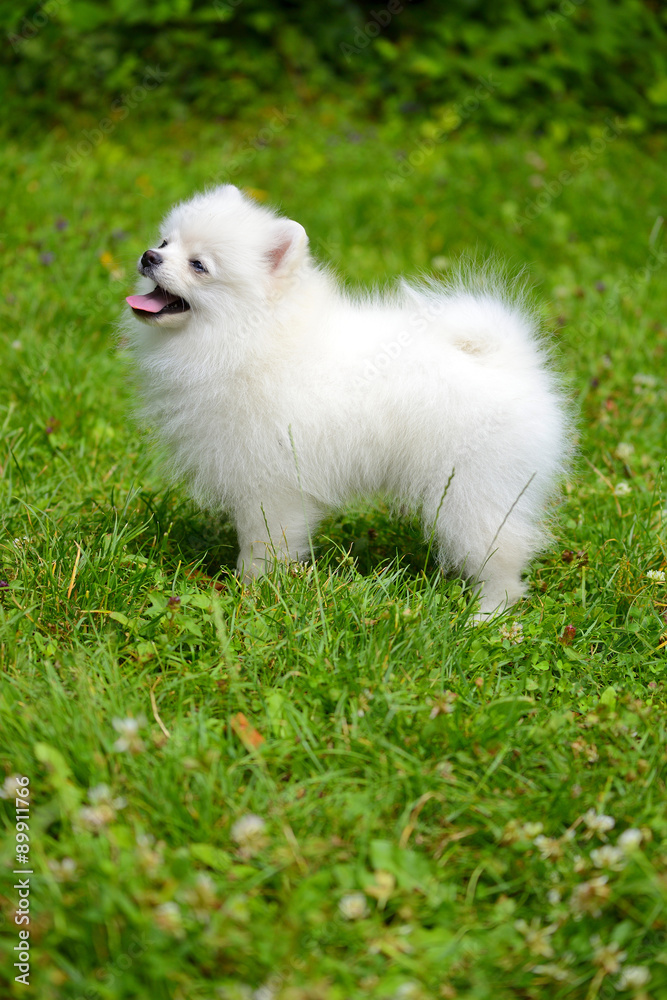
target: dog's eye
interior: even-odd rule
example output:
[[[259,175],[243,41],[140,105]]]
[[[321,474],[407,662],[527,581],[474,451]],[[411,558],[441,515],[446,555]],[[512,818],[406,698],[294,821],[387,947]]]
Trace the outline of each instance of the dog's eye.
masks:
[[[198,260],[192,260],[190,262],[194,269],[199,272],[205,273],[206,269],[202,263]]]
[[[167,242],[168,241],[164,240],[158,249],[161,249],[167,246]]]

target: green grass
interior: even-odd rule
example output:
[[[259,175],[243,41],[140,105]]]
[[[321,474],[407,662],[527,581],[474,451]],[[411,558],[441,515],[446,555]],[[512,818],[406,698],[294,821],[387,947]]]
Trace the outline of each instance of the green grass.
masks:
[[[594,129],[582,151],[548,139],[479,133],[472,122],[409,163],[429,128],[341,121],[333,105],[308,118],[300,114],[256,152],[250,142],[264,122],[158,126],[130,117],[67,174],[54,171],[81,136],[53,133],[35,151],[7,142],[2,150],[3,342],[0,348],[2,506],[0,752],[5,774],[31,778],[31,986],[13,982],[16,892],[11,874],[2,891],[2,997],[181,1000],[247,1000],[264,983],[282,1000],[583,998],[667,997],[665,585],[647,573],[665,571],[667,528],[663,486],[667,285],[665,278],[663,140],[647,139],[641,149],[623,136],[598,146]],[[231,529],[192,509],[183,493],[164,489],[145,439],[135,425],[125,357],[114,347],[113,323],[132,284],[134,263],[167,205],[218,178],[229,163],[242,163],[236,178],[307,226],[315,252],[358,284],[450,265],[461,252],[493,253],[531,270],[580,419],[579,453],[556,514],[553,544],[531,568],[529,597],[504,620],[475,629],[461,582],[440,579],[415,524],[390,521],[383,505],[351,509],[329,519],[319,538],[317,568],[284,569],[248,590],[232,576],[236,542]],[[4,871],[14,868],[14,798],[2,804]],[[642,831],[637,850],[599,852],[630,828]],[[253,834],[234,825],[250,813],[264,822]],[[520,220],[542,192],[545,208],[522,226]],[[595,831],[594,813],[613,816],[614,829]],[[573,179],[555,196],[554,180],[566,169]],[[118,723],[131,717],[142,723],[134,736]]]

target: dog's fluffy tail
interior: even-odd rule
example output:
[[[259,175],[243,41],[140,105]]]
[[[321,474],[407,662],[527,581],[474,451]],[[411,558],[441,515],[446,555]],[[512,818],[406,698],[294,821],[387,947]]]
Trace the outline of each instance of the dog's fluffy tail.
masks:
[[[523,272],[512,276],[492,262],[478,265],[465,263],[460,264],[453,275],[443,280],[427,276],[417,283],[401,282],[401,292],[405,302],[427,318],[431,327],[440,331],[455,347],[480,359],[492,355],[494,364],[541,366],[549,352],[542,335],[540,319],[531,301],[529,285]]]

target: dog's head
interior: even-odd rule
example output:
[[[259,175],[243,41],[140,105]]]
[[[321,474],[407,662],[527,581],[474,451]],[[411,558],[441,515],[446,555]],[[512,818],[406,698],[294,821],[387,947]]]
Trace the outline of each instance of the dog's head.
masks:
[[[150,324],[173,328],[186,325],[194,315],[213,320],[229,312],[247,308],[280,291],[307,257],[307,237],[303,227],[260,206],[232,185],[224,185],[176,206],[164,220],[156,246],[145,251],[138,262],[138,272],[147,280],[141,283],[146,292],[129,296],[127,301],[136,317]]]

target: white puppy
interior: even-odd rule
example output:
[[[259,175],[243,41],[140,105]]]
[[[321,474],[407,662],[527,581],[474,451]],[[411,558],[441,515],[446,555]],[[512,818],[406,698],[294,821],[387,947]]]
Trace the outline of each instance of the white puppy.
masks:
[[[451,283],[402,284],[392,295],[349,296],[310,256],[305,230],[226,185],[176,206],[165,219],[155,249],[146,250],[139,261],[140,293],[127,297],[132,311],[122,327],[139,364],[147,419],[167,447],[175,476],[187,478],[193,496],[201,505],[227,511],[234,518],[240,545],[238,569],[246,580],[264,572],[275,558],[296,560],[310,555],[310,538],[324,514],[360,496],[382,495],[421,512],[426,536],[434,538],[441,567],[466,575],[480,591],[481,615],[506,607],[523,595],[522,572],[546,539],[545,512],[568,450],[569,425],[563,396],[548,365],[533,314],[496,279],[470,277]]]

